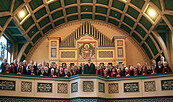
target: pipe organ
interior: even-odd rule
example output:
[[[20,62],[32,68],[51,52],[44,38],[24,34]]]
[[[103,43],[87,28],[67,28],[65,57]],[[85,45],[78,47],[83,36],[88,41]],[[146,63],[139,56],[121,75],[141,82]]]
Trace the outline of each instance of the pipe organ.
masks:
[[[60,65],[61,67],[62,63],[66,63],[68,67],[69,66],[72,64],[77,64],[78,66],[82,63],[80,62],[86,62],[88,58],[91,58],[92,62],[97,66],[99,66],[100,63],[104,63],[106,67],[109,63],[110,63],[114,65],[118,63],[122,63],[126,64],[126,59],[125,52],[125,41],[126,37],[121,36],[121,37],[116,36],[112,39],[108,38],[105,34],[101,33],[96,27],[88,22],[84,22],[81,26],[76,29],[64,39],[61,42],[61,38],[57,37],[48,37],[49,43],[49,62],[57,63],[59,67]],[[55,44],[52,47],[52,43],[57,43]]]

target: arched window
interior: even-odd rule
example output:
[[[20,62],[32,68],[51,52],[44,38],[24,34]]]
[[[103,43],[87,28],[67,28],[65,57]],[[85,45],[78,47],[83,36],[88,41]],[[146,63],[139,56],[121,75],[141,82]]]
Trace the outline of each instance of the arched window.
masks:
[[[0,38],[0,66],[2,62],[3,64],[3,59],[7,59],[7,63],[11,63],[12,59],[13,61],[12,56],[12,44],[9,40],[8,41],[6,37],[2,36]]]

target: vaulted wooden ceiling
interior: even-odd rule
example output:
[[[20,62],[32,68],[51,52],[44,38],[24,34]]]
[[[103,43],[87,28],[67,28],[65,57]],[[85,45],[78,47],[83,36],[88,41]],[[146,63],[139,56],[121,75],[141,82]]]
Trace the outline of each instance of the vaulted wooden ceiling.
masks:
[[[173,31],[173,7],[172,9],[173,0],[1,0],[0,7],[0,25],[1,35],[4,33],[8,33],[9,37],[10,37],[16,42],[21,43],[30,42],[26,48],[22,57],[22,60],[26,58],[27,55],[30,50],[40,38],[44,36],[48,31],[53,29],[62,24],[67,23],[74,20],[88,19],[105,21],[105,23],[110,23],[115,25],[129,33],[129,36],[134,37],[139,45],[144,48],[149,58],[151,59],[155,58],[163,53],[163,49],[160,44],[155,34],[153,34],[153,31],[156,31],[162,38],[167,46],[166,40],[166,36],[169,32]],[[153,21],[145,14],[145,10],[150,6],[158,13],[157,18]],[[25,6],[29,13],[27,17],[21,22],[15,17]]]

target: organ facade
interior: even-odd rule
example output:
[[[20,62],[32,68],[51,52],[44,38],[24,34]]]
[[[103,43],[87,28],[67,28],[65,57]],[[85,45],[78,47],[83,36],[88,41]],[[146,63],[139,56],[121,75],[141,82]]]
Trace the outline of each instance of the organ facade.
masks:
[[[71,34],[61,41],[61,38],[59,37],[48,37],[49,43],[49,62],[56,63],[60,66],[63,63],[65,63],[70,66],[75,64],[79,65],[83,62],[87,62],[85,61],[89,58],[91,58],[93,63],[97,66],[99,66],[100,63],[104,63],[107,67],[108,64],[113,64],[113,65],[117,64],[121,65],[123,62],[126,66],[126,36],[115,36],[111,39],[110,39],[105,35],[98,30],[94,26],[87,22],[85,22]]]

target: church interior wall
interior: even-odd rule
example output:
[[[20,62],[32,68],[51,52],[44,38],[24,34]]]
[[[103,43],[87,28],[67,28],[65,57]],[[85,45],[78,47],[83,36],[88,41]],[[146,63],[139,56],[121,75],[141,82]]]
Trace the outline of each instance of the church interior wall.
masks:
[[[127,37],[126,42],[126,65],[137,65],[135,64],[140,63],[142,64],[146,62],[147,61],[143,56],[143,54],[139,49],[134,43],[135,42],[131,42],[130,37]],[[81,23],[83,22],[79,21],[74,23],[69,24],[65,24],[65,25],[58,29],[56,29],[52,31],[47,34],[47,37],[61,37],[61,41],[62,41],[69,35],[73,32],[79,27],[83,24]],[[48,63],[48,48],[49,43],[48,39],[44,39],[39,45],[37,48],[35,48],[31,56],[27,61],[28,63],[31,60],[38,61],[36,62],[40,63],[43,61],[47,61]],[[114,29],[113,26],[110,25],[105,23],[102,24],[100,23],[95,22],[97,21],[89,22],[97,29],[102,33],[108,37],[108,38],[112,39],[114,35],[115,36],[127,36],[126,32],[121,30],[122,29]]]

